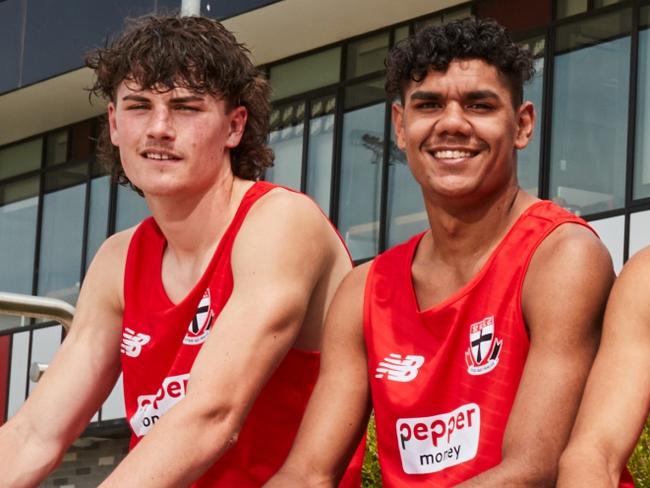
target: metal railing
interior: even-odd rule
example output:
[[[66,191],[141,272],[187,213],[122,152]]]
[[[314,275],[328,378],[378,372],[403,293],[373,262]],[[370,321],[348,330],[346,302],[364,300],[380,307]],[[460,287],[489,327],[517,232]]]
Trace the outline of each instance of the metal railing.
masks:
[[[70,328],[75,311],[74,307],[68,303],[58,299],[28,295],[5,292],[0,292],[0,314],[8,315],[29,317],[56,321],[60,323],[66,331]],[[29,377],[34,382],[38,382],[41,377],[46,370],[48,365],[43,363],[33,362],[29,369]]]

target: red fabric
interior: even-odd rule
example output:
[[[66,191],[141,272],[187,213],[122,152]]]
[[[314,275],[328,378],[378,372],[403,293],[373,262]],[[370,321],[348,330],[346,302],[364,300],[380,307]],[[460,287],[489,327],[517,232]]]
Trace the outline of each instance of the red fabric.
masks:
[[[548,201],[535,203],[523,213],[477,275],[461,289],[431,309],[419,311],[411,277],[411,265],[421,234],[379,256],[372,265],[366,284],[364,323],[372,395],[376,417],[379,455],[385,487],[453,486],[500,463],[504,431],[518,387],[529,348],[529,341],[521,309],[521,290],[526,271],[533,254],[543,239],[559,225],[567,222],[588,225],[583,221]],[[483,344],[480,358],[472,342]]]
[[[275,186],[264,182],[257,182],[247,192],[203,276],[185,298],[175,306],[164,292],[161,276],[162,257],[166,246],[165,238],[152,218],[145,220],[134,233],[129,249],[125,274],[125,302],[122,356],[126,413],[133,432],[131,447],[149,430],[157,418],[184,397],[190,370],[201,345],[232,292],[231,250],[236,236],[251,206]],[[198,487],[259,487],[281,466],[291,446],[319,372],[319,353],[291,349],[260,394],[248,416],[239,436],[239,441],[192,486]]]
[[[0,336],[0,426],[6,421],[7,396],[9,375],[9,364],[10,336],[6,335],[4,336]]]

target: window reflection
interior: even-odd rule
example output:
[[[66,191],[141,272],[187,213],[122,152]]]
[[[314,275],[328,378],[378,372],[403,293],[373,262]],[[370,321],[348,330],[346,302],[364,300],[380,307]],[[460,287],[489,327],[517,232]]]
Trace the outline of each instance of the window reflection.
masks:
[[[528,100],[532,102],[535,108],[536,116],[536,120],[533,133],[533,137],[526,148],[518,152],[517,166],[519,183],[521,187],[533,196],[538,196],[539,188],[539,174],[540,152],[542,133],[541,123],[543,115],[543,90],[545,37],[538,37],[522,43],[527,46],[534,56],[535,74],[533,78],[528,84],[524,85],[524,100]]]
[[[90,204],[89,208],[86,262],[86,270],[100,246],[106,238],[108,226],[108,215],[110,191],[110,176],[103,176],[90,181]]]
[[[46,173],[45,186],[46,193],[43,198],[43,212],[38,283],[38,295],[49,296],[74,303],[79,293],[85,198],[85,183],[88,164],[81,164]]]
[[[387,246],[391,247],[404,241],[413,235],[428,228],[428,221],[424,206],[420,187],[412,175],[408,166],[405,154],[397,147],[395,141],[394,130],[391,130],[391,150],[389,158],[388,181],[388,201],[387,216],[388,220],[387,237]]]
[[[270,67],[270,79],[273,88],[272,99],[277,100],[320,87],[335,83],[340,81],[341,47],[336,47],[288,62]]]
[[[636,110],[635,166],[634,181],[634,198],[641,198],[650,197],[650,71],[650,29],[644,29],[639,34],[638,57],[638,74]],[[649,17],[650,7],[645,7],[642,11],[642,19]]]
[[[128,186],[118,185],[116,216],[116,232],[132,227],[140,222],[150,215],[145,199],[138,194]]]
[[[0,179],[6,178],[40,168],[42,156],[42,138],[39,138],[7,147],[0,150]]]
[[[306,191],[319,205],[324,212],[329,216],[332,168],[335,112],[336,102],[335,95],[312,101],[311,106],[311,115],[309,127],[309,145],[307,171]]]
[[[349,44],[347,51],[347,61],[346,78],[352,78],[382,70],[384,67],[384,60],[388,51],[389,41],[389,33],[385,32]]]
[[[28,179],[0,186],[0,291],[28,294],[32,294],[32,280],[35,249],[39,182],[39,177],[33,177]],[[0,315],[0,329],[21,325],[21,317]]]
[[[296,103],[285,105],[274,109],[271,115],[271,132],[269,136],[269,144],[275,153],[274,166],[266,170],[265,180],[298,190],[301,188],[303,141],[306,104],[303,100]]]
[[[344,238],[354,260],[373,257],[378,252],[379,214],[381,192],[380,187],[383,153],[384,135],[385,103],[382,102],[350,110],[345,113],[343,123],[342,162],[339,203],[339,218],[338,227]],[[349,101],[359,102],[369,96],[373,88],[384,81],[354,87],[346,89],[346,108]]]
[[[558,31],[558,35],[578,48],[583,43],[591,46],[558,55],[555,60],[551,163],[551,197],[566,208],[583,215],[621,207],[624,203],[625,183],[625,168],[627,140],[627,114],[629,83],[630,37],[626,36],[593,45],[599,33],[612,33],[613,25],[622,26],[624,22],[610,22],[625,19],[621,16],[617,19],[606,16],[566,28],[564,33]]]

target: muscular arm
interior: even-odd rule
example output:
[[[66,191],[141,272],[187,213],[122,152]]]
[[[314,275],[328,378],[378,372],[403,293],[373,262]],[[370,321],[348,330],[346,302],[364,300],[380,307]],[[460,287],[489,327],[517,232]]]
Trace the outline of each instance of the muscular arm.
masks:
[[[16,415],[0,429],[0,486],[13,488],[35,486],[55,468],[67,448],[79,435],[110,392],[120,372],[119,357],[120,325],[122,309],[121,296],[125,244],[129,237],[123,234],[112,237],[102,246],[88,272],[79,297],[76,312],[71,329],[51,364],[36,388]]]
[[[271,488],[335,487],[342,475],[365,429],[370,410],[369,386],[367,376],[367,366],[363,333],[363,296],[368,264],[355,269],[345,278],[334,299],[328,314],[324,336],[321,366],[318,382],[311,398],[293,447],[283,467],[264,487]]]
[[[586,379],[596,351],[604,306],[613,278],[611,260],[603,245],[586,229],[573,225],[563,225],[548,237],[536,252],[528,270],[523,289],[522,308],[530,336],[530,348],[521,381],[504,436],[502,463],[461,485],[466,488],[493,486],[526,487],[555,486],[558,460],[569,436]]]
[[[561,459],[559,487],[617,487],[621,473],[634,447],[650,409],[650,301],[647,294],[650,289],[650,247],[631,258],[614,287],[606,311],[603,335],[599,351],[588,381],[584,396],[570,442]]]
[[[268,194],[252,208],[236,239],[232,253],[233,293],[217,319],[191,370],[187,396],[167,412],[111,475],[102,486],[118,487],[129,486],[148,487],[187,486],[204,472],[235,443],[240,429],[258,394],[295,341],[299,333],[315,287],[324,276],[336,276],[327,273],[336,262],[340,268],[341,243],[314,204],[304,197],[284,191]],[[338,278],[350,267],[347,257]]]

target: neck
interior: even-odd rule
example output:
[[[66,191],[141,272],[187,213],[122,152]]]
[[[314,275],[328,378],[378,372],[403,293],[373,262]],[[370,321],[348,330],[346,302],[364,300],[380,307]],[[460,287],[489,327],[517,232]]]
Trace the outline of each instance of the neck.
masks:
[[[425,204],[431,231],[430,239],[423,241],[425,252],[429,259],[453,265],[455,263],[461,266],[466,263],[470,266],[489,254],[503,237],[522,212],[536,200],[522,190],[516,184],[507,188],[502,192],[476,202],[462,204],[425,198]]]
[[[167,241],[167,253],[172,253],[178,260],[201,261],[207,255],[212,255],[221,237],[234,216],[243,195],[253,182],[241,179],[228,172],[220,178],[204,192],[192,195],[172,196],[147,196],[147,201],[153,216]]]

